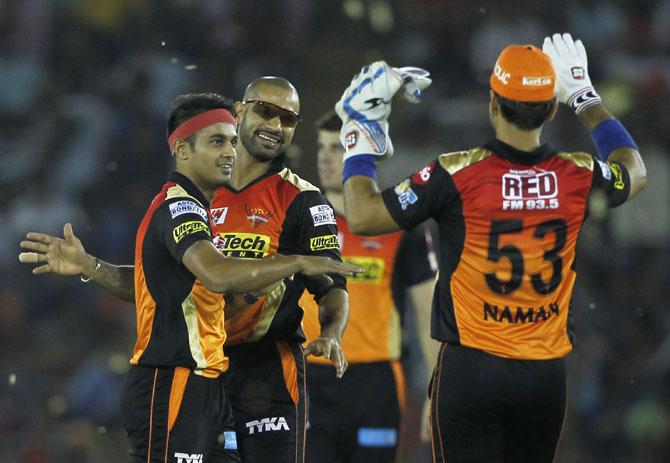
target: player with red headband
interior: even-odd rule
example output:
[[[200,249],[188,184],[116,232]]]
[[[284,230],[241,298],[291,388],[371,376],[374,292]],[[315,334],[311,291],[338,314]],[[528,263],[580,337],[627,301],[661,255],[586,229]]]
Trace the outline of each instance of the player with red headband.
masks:
[[[598,190],[610,207],[618,206],[637,194],[646,184],[645,168],[635,143],[624,127],[605,109],[588,76],[585,47],[568,34],[546,37],[542,50],[530,45],[511,45],[501,52],[490,78],[489,116],[497,138],[476,148],[444,154],[393,187],[380,192],[375,181],[375,160],[391,151],[387,120],[393,95],[415,77],[402,75],[382,61],[372,64],[355,77],[335,107],[344,123],[340,138],[347,148],[343,177],[346,214],[350,229],[359,234],[377,234],[412,228],[430,217],[439,225],[440,275],[434,294],[431,333],[442,345],[430,388],[434,462],[465,463],[548,463],[554,460],[566,408],[566,355],[573,349],[571,297],[576,277],[575,260],[577,238],[588,211],[589,197]],[[598,157],[582,152],[564,152],[540,142],[542,127],[552,119],[558,107],[555,92],[560,102],[570,105],[591,133]]]
[[[209,204],[217,189],[231,180],[238,141],[237,126],[231,101],[214,94],[180,95],[173,104],[168,121],[169,147],[176,160],[175,171],[152,202],[137,231],[133,283],[138,337],[122,391],[122,413],[129,440],[132,462],[239,461],[230,405],[221,376],[228,368],[229,360],[222,349],[227,336],[224,326],[224,300],[221,293],[240,293],[259,290],[295,274],[314,276],[323,274],[352,275],[356,267],[326,257],[306,256],[274,256],[259,260],[247,260],[225,257],[216,249],[214,227]],[[21,262],[41,264],[33,273],[81,274],[82,278],[100,281],[105,272],[128,275],[131,267],[115,267],[86,255],[68,223],[64,229],[65,240],[42,234],[31,233],[21,247],[30,251],[20,255]],[[212,456],[217,441],[216,456]]]

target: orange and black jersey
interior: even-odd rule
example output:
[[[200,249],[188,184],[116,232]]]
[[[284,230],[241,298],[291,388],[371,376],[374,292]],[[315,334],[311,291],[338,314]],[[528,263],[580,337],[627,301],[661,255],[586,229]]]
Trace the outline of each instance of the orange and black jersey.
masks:
[[[361,274],[348,278],[347,287],[349,294],[349,320],[342,339],[342,346],[345,357],[349,363],[379,362],[399,359],[401,351],[401,320],[407,301],[407,288],[433,278],[436,270],[433,256],[431,230],[426,226],[422,225],[407,233],[400,232],[370,237],[355,235],[349,230],[346,218],[337,214],[340,248],[343,260],[365,269]],[[318,318],[318,307],[313,297],[305,293],[299,302],[305,310],[303,326],[308,343],[320,336],[320,326]],[[330,359],[311,356],[309,362],[331,364]]]
[[[218,189],[212,202],[212,210],[217,236],[214,243],[224,255],[242,258],[260,258],[277,253],[284,254],[321,255],[340,260],[336,220],[333,208],[316,187],[302,179],[276,161],[269,171],[238,192],[228,186]],[[266,335],[276,339],[304,341],[300,326],[303,313],[298,301],[305,288],[319,298],[332,288],[346,288],[346,278],[332,274],[333,286],[322,287],[301,275],[296,275],[293,280],[285,280],[271,293],[261,298],[243,312],[226,320],[227,344],[259,340]]]
[[[181,262],[186,250],[198,240],[212,240],[212,232],[208,201],[192,182],[180,174],[174,172],[151,204],[138,229],[135,250],[135,294],[138,336],[131,364],[158,367],[187,367],[204,376],[215,377],[227,370],[228,362],[222,348],[226,338],[224,327],[224,303],[222,295],[208,291]]]
[[[546,359],[562,357],[572,350],[570,302],[576,275],[574,268],[577,238],[586,215],[590,193],[596,190],[603,191],[611,208],[627,200],[630,187],[628,173],[622,165],[614,162],[602,162],[583,152],[559,152],[546,144],[531,153],[519,151],[495,139],[480,148],[441,155],[422,169],[383,193],[385,205],[397,223],[406,230],[431,217],[439,223],[440,275],[434,296],[431,333],[439,341],[476,348],[503,357],[522,359]]]

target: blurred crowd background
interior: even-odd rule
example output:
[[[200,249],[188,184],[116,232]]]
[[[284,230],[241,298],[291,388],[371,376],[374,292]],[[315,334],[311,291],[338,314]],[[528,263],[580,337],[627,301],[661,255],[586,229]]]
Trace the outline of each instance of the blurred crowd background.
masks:
[[[569,407],[558,463],[603,462],[649,463],[670,461],[670,310],[668,305],[670,241],[670,1],[632,1],[268,0],[0,0],[0,221],[4,238],[0,242],[0,461],[26,463],[68,462],[99,463],[126,461],[126,445],[119,418],[119,390],[135,337],[134,308],[75,278],[36,277],[17,262],[18,242],[30,230],[61,234],[63,223],[69,220],[89,251],[113,263],[131,263],[136,226],[171,167],[164,126],[169,102],[178,93],[212,91],[239,99],[247,83],[262,74],[288,77],[300,91],[304,119],[286,159],[298,173],[315,182],[315,119],[334,104],[358,68],[380,58],[394,65],[417,65],[431,70],[435,82],[420,105],[396,103],[390,124],[397,155],[382,167],[385,184],[400,179],[440,153],[480,145],[492,137],[487,114],[488,78],[497,53],[510,42],[540,45],[545,34],[567,30],[586,43],[592,80],[609,108],[624,122],[639,144],[649,172],[649,187],[634,201],[609,213],[596,202],[581,238],[574,306],[577,346],[570,358]],[[417,328],[408,314],[405,361],[410,392],[402,462],[429,462],[428,447],[418,439],[420,408],[425,396],[425,370],[415,339]],[[565,106],[543,136],[559,148],[594,152],[587,132]]]

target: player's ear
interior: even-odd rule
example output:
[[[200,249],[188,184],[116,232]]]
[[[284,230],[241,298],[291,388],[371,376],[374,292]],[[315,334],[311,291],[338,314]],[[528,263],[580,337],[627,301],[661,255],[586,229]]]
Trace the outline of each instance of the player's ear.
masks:
[[[190,152],[190,148],[187,141],[182,139],[177,139],[174,144],[173,155],[178,159],[185,160],[189,158]]]
[[[496,100],[495,93],[491,90],[490,89],[489,102],[489,112],[491,116],[497,115],[500,111],[500,106],[497,99]]]
[[[236,101],[234,105],[235,115],[236,120],[239,126],[241,120],[243,109],[245,105],[240,101]]]
[[[554,98],[553,103],[553,107],[545,122],[549,122],[553,120],[558,110],[559,105],[558,102],[557,98]]]

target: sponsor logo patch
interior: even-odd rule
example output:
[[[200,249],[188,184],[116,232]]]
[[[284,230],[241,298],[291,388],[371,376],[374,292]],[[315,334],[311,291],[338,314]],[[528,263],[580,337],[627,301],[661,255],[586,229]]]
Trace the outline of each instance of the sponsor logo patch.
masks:
[[[177,452],[176,451],[174,455],[177,460],[177,463],[203,463],[203,454],[192,454]]]
[[[571,68],[571,73],[573,78],[577,80],[583,80],[585,77],[586,73],[583,67],[579,66],[577,66]]]
[[[194,202],[187,200],[181,200],[170,204],[169,207],[171,215],[173,219],[181,215],[189,213],[200,215],[204,220],[208,220],[208,216],[206,210]]]
[[[607,163],[611,171],[614,178],[614,182],[613,185],[616,190],[622,190],[626,187],[623,178],[623,174],[619,165],[608,161]]]
[[[395,186],[394,191],[397,196],[402,209],[405,210],[411,205],[416,203],[418,201],[418,197],[412,189],[410,178],[404,180]]]
[[[224,446],[224,449],[235,450],[239,449],[238,448],[236,434],[236,432],[232,431],[226,431],[221,435]]]
[[[286,420],[284,417],[274,417],[270,418],[263,418],[259,420],[253,420],[246,423],[246,427],[250,436],[256,433],[278,431],[288,431],[290,430]]]
[[[411,178],[412,183],[420,185],[424,185],[429,181],[436,164],[434,161],[429,164],[419,171],[413,174]]]
[[[551,171],[537,171],[533,169],[528,169],[524,170],[511,170],[502,176],[502,195],[503,199],[502,206],[502,210],[527,210],[556,209],[559,207],[558,194],[558,181],[555,172]]]
[[[270,247],[271,239],[269,236],[249,233],[228,233],[220,232],[214,243],[218,250],[224,255],[228,257],[247,258],[247,259],[258,258],[262,258],[268,255]]]
[[[336,220],[334,212],[332,208],[328,205],[320,205],[314,206],[309,209],[312,216],[313,222],[315,227],[323,225],[337,225]]]
[[[336,235],[332,234],[333,235],[327,235],[315,237],[310,239],[310,249],[313,251],[325,250],[330,249],[339,249],[339,243]]]
[[[355,147],[358,141],[358,139],[359,135],[357,130],[352,130],[345,135],[345,143],[344,143],[347,150],[349,150]]]
[[[229,207],[223,207],[221,208],[214,208],[210,211],[212,215],[213,220],[215,224],[220,225],[224,224],[227,216],[228,208]]]
[[[534,77],[530,77],[522,76],[522,86],[546,86],[552,84],[552,79],[550,76]]]
[[[512,75],[508,72],[504,71],[502,67],[498,64],[496,63],[494,70],[494,74],[496,78],[502,82],[503,84],[507,85],[511,76]]]
[[[358,440],[358,444],[363,447],[395,447],[398,440],[398,433],[396,429],[392,428],[359,428],[357,434]]]
[[[607,163],[599,160],[597,160],[601,170],[603,178],[607,180],[611,180],[612,176],[612,172],[610,168]]]
[[[206,223],[199,221],[189,221],[181,224],[174,228],[172,233],[174,239],[177,244],[185,237],[189,235],[204,232],[211,237],[209,227]]]
[[[274,214],[273,212],[260,207],[251,207],[245,204],[245,210],[247,214],[247,219],[251,221],[252,227],[256,228],[262,224],[267,223]]]
[[[342,256],[344,261],[358,266],[364,269],[362,272],[354,276],[346,277],[350,281],[354,281],[360,283],[365,283],[380,284],[384,274],[385,266],[385,262],[383,259],[379,258],[360,256]]]

